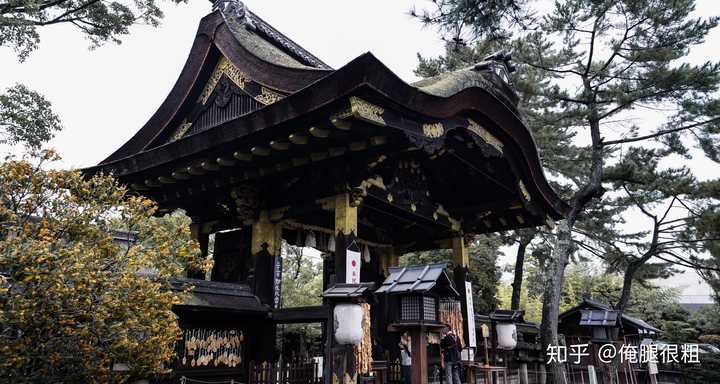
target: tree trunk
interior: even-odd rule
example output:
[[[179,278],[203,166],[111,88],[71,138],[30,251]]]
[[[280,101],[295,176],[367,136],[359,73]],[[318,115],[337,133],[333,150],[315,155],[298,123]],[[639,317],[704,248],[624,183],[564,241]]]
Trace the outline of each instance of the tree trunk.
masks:
[[[619,311],[622,315],[628,304],[631,294],[632,285],[634,278],[634,276],[640,265],[635,263],[636,262],[631,262],[628,266],[624,274],[623,281],[623,285],[620,297],[615,309]]]
[[[512,285],[511,310],[519,310],[520,306],[521,292],[523,276],[524,272],[523,273],[526,249],[530,241],[525,238],[526,237],[521,236],[519,242],[516,259],[514,274],[514,279]]]
[[[558,338],[558,327],[559,307],[565,269],[572,251],[571,238],[571,228],[567,220],[559,223],[557,231],[557,238],[552,257],[547,261],[547,274],[545,279],[543,299],[541,333],[541,339],[544,350],[547,350],[548,346],[557,346],[560,344]],[[567,379],[564,366],[554,361],[547,365],[551,378],[550,382],[558,384],[567,384]]]

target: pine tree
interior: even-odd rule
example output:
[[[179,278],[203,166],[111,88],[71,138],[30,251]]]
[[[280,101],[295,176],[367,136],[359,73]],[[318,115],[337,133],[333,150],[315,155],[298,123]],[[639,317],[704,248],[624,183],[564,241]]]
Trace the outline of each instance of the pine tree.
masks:
[[[569,202],[571,209],[566,220],[558,225],[552,256],[548,260],[543,303],[542,341],[545,346],[558,344],[557,325],[564,270],[577,245],[573,240],[573,233],[578,223],[592,206],[601,202],[609,185],[604,184],[605,169],[616,162],[622,153],[632,146],[655,146],[664,148],[665,155],[676,154],[688,157],[692,140],[712,160],[720,160],[717,149],[720,130],[720,103],[715,96],[720,80],[720,66],[712,61],[693,66],[683,59],[692,47],[702,43],[708,32],[717,26],[718,18],[694,19],[689,16],[696,4],[693,0],[660,1],[646,0],[595,1],[591,0],[559,0],[546,12],[539,11],[537,3],[518,1],[434,1],[438,8],[418,15],[424,23],[437,26],[456,41],[483,38],[496,39],[514,48],[516,61],[537,71],[539,81],[528,91],[541,107],[529,106],[536,118],[527,120],[531,126],[540,121],[552,122],[552,128],[575,134],[574,142],[583,144],[578,151],[563,152],[567,157],[564,167],[565,185],[571,192]],[[640,108],[661,108],[675,113],[658,113],[663,123],[637,126],[627,123],[628,117]],[[555,382],[565,382],[565,372],[560,364],[550,366]],[[627,129],[626,134],[619,135],[612,129],[619,125]],[[511,5],[512,12],[494,5]]]

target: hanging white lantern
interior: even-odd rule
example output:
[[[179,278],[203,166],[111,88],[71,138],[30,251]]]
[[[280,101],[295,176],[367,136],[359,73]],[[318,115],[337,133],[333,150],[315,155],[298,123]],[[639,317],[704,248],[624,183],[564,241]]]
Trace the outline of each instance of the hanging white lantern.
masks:
[[[366,263],[370,263],[371,259],[369,248],[367,245],[363,245],[362,254],[363,261]]]
[[[313,248],[317,246],[315,235],[313,231],[309,231],[306,236],[305,241],[305,247],[309,247]]]
[[[362,341],[363,335],[362,323],[363,319],[363,311],[361,306],[357,304],[337,304],[334,309],[335,338],[338,344],[347,344],[358,345]]]
[[[516,348],[517,344],[517,329],[515,323],[498,323],[496,326],[497,330],[498,342],[498,348],[501,349],[511,350]]]

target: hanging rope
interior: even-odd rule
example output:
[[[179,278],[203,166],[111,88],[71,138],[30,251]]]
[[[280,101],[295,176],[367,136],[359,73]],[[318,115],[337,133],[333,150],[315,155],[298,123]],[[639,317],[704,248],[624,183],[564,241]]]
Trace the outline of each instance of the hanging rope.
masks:
[[[238,381],[233,381],[235,380],[231,379],[228,381],[206,381],[188,378],[189,377],[182,376],[180,379],[180,383],[183,384],[195,383],[206,384],[240,384],[240,382]]]

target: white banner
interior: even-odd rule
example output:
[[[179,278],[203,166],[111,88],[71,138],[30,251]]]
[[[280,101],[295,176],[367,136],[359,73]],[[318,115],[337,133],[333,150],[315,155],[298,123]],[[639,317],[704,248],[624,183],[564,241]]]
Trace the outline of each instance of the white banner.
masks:
[[[348,249],[346,251],[346,283],[352,284],[356,284],[360,283],[360,277],[361,255],[360,251],[355,251]]]
[[[465,292],[467,312],[468,336],[469,348],[477,348],[475,324],[474,311],[473,297],[472,286],[471,282],[467,281],[465,283]]]

